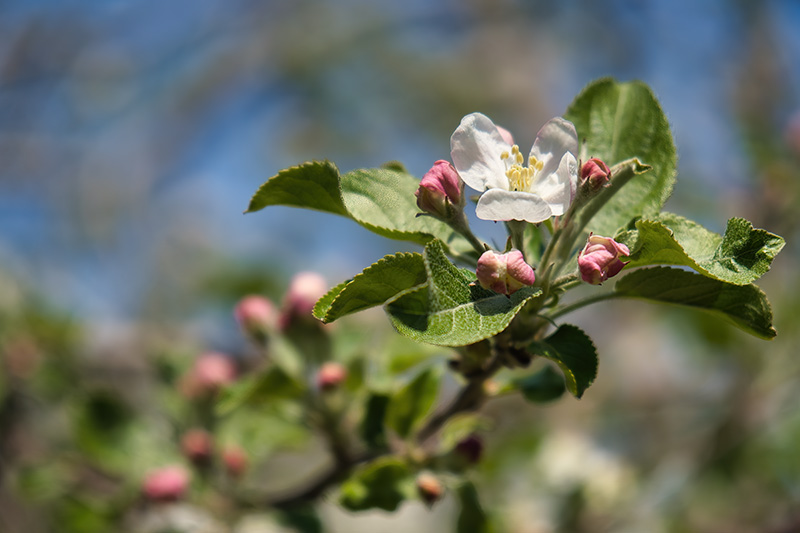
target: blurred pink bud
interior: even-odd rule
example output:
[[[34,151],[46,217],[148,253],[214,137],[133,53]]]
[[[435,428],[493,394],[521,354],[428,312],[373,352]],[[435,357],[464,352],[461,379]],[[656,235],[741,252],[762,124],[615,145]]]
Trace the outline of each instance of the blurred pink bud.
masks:
[[[231,445],[225,447],[222,453],[222,460],[228,474],[232,477],[240,477],[248,467],[248,458],[244,450],[237,446]]]
[[[498,131],[505,142],[511,146],[515,145],[514,141],[513,136],[510,131],[500,126],[495,125]]]
[[[580,172],[581,183],[585,185],[590,191],[597,191],[606,185],[610,179],[610,170],[606,164],[601,160],[597,158],[591,158],[582,165]]]
[[[469,464],[476,464],[480,459],[483,453],[483,447],[484,449],[483,441],[476,435],[470,435],[456,444],[455,450],[458,454],[465,458]]]
[[[503,294],[510,295],[525,286],[533,285],[535,278],[534,269],[525,262],[523,255],[519,250],[513,249],[507,253],[502,254],[489,250],[483,253],[478,261],[476,273],[479,282],[482,287]]]
[[[239,301],[234,309],[234,315],[241,328],[248,333],[263,333],[273,328],[275,324],[277,315],[275,307],[271,301],[263,296],[255,295],[250,295],[243,298]]]
[[[236,367],[232,359],[220,353],[210,352],[202,355],[196,360],[194,365],[182,382],[183,393],[192,398],[208,396],[216,393],[220,388],[233,382],[236,378]]]
[[[327,283],[321,275],[315,272],[300,272],[293,277],[285,296],[284,301],[281,319],[281,326],[286,327],[296,318],[309,318],[317,301],[328,292],[328,288]]]
[[[630,251],[626,245],[618,243],[611,238],[590,234],[586,246],[578,255],[578,265],[583,281],[594,285],[598,285],[619,273],[625,265],[620,256],[630,256]]]
[[[442,498],[444,491],[443,485],[437,477],[427,472],[423,472],[418,475],[416,479],[416,485],[419,496],[428,506],[431,506]]]
[[[213,450],[213,441],[211,436],[207,431],[197,428],[188,431],[181,437],[181,450],[186,458],[196,465],[205,465],[209,463],[211,459]]]
[[[318,388],[323,391],[332,390],[336,388],[343,383],[347,376],[347,371],[345,367],[339,363],[335,362],[325,362],[320,368],[317,374],[316,380]]]
[[[463,191],[463,183],[456,170],[450,162],[443,160],[437,160],[433,166],[423,177],[416,193],[418,207],[423,211],[443,219],[451,218],[453,207],[461,207]]]
[[[142,490],[145,497],[150,501],[161,502],[175,501],[181,498],[185,493],[188,487],[190,478],[188,472],[183,468],[179,466],[168,466],[148,473],[143,483]]]

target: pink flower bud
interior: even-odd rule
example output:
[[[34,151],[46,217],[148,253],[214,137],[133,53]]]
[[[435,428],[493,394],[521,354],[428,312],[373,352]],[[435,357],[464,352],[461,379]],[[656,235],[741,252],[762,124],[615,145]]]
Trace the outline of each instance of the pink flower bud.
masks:
[[[184,394],[191,398],[205,397],[216,393],[220,388],[233,382],[236,377],[236,366],[230,358],[220,353],[210,352],[202,355],[196,360],[194,366],[184,378],[181,384]]]
[[[325,362],[320,368],[317,374],[316,380],[318,388],[324,391],[333,390],[343,383],[347,376],[347,371],[345,367],[339,363],[335,362]]]
[[[209,464],[212,456],[213,448],[213,443],[211,435],[203,429],[196,428],[189,431],[184,434],[181,439],[181,449],[185,457],[196,465],[200,466]]]
[[[578,255],[578,265],[583,281],[591,284],[597,285],[619,273],[625,264],[619,257],[630,255],[630,251],[626,245],[618,243],[611,238],[590,234],[589,238],[585,247]]]
[[[450,162],[443,160],[438,160],[428,172],[424,175],[416,192],[417,204],[420,209],[439,218],[446,219],[451,217],[453,207],[461,205],[463,193],[463,183],[454,167]]]
[[[248,333],[263,333],[273,328],[276,322],[276,311],[272,302],[263,296],[255,295],[250,295],[243,298],[239,301],[234,309],[234,315],[241,328]]]
[[[591,158],[582,165],[580,172],[581,183],[585,185],[590,191],[597,191],[603,187],[609,182],[610,176],[610,170],[606,164],[601,160],[597,158]]]
[[[302,319],[311,318],[312,311],[317,301],[328,292],[328,288],[327,283],[321,275],[315,272],[300,272],[293,277],[284,299],[283,307],[280,322],[281,327],[285,329],[296,319]]]
[[[186,470],[179,466],[169,466],[150,472],[146,477],[143,483],[142,490],[145,497],[150,501],[161,502],[175,501],[181,498],[185,493],[189,484],[189,474]]]
[[[535,277],[533,268],[525,262],[523,255],[519,250],[513,249],[507,253],[500,254],[490,250],[483,253],[478,261],[476,273],[479,282],[482,287],[503,294],[510,295],[525,286],[533,285]]]
[[[417,476],[416,483],[417,490],[420,497],[428,506],[432,506],[436,502],[442,498],[444,491],[444,487],[437,477],[427,472],[423,472]]]
[[[222,453],[222,460],[228,474],[232,477],[240,477],[248,467],[248,458],[245,452],[239,446],[230,445],[225,448]]]

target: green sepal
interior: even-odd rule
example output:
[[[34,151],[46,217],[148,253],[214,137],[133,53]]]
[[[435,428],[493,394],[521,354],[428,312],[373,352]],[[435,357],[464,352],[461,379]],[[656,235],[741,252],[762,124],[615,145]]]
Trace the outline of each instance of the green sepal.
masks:
[[[397,331],[419,342],[447,346],[462,346],[472,344],[495,335],[506,328],[514,317],[530,299],[541,293],[540,289],[529,287],[522,288],[509,297],[483,288],[474,283],[474,273],[465,274],[448,260],[441,242],[434,240],[426,246],[423,255],[427,276],[427,282],[401,292],[387,302],[384,307]]]
[[[596,378],[598,363],[596,348],[590,338],[579,328],[572,325],[566,324],[560,326],[555,332],[542,341],[536,341],[530,344],[528,348],[530,352],[547,358],[555,362],[563,372],[567,388],[573,396],[580,399],[586,390]]]
[[[772,311],[765,294],[755,285],[735,285],[683,270],[665,267],[639,269],[626,275],[617,282],[613,291],[617,296],[638,298],[663,303],[677,304],[709,312],[722,318],[743,330],[757,337],[768,340],[776,337],[776,332],[772,325]]]

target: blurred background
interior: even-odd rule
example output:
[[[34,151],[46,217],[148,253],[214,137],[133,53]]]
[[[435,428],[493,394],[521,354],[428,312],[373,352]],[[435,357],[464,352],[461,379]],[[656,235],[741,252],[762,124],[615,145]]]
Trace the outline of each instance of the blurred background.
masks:
[[[764,343],[698,314],[625,301],[598,317],[589,309],[573,319],[594,338],[602,359],[597,383],[579,403],[569,397],[549,406],[516,408],[513,399],[498,400],[487,409],[500,421],[487,438],[487,456],[477,473],[485,506],[501,516],[507,531],[800,532],[800,380],[797,228],[800,221],[800,3],[793,0],[625,1],[470,0],[466,1],[238,0],[59,2],[0,1],[0,350],[8,383],[45,370],[51,374],[34,394],[55,402],[84,382],[86,364],[104,380],[140,375],[148,352],[172,350],[187,358],[206,349],[241,353],[244,345],[230,310],[239,297],[257,291],[279,301],[293,272],[317,269],[333,286],[388,253],[413,247],[384,240],[336,216],[277,207],[242,216],[257,187],[281,169],[307,160],[329,158],[343,171],[398,160],[419,177],[438,159],[449,159],[449,137],[463,115],[480,110],[513,132],[521,145],[529,145],[543,121],[561,113],[585,84],[600,76],[642,80],[652,87],[672,125],[679,156],[679,179],[667,208],[722,233],[728,217],[741,216],[786,238],[787,246],[760,284],[773,302],[778,339]],[[447,522],[451,508],[445,503],[432,515],[412,504],[397,515],[348,515],[327,504],[323,510],[334,531],[379,527],[403,532],[414,521],[431,531]],[[0,514],[10,517],[6,526],[46,531],[33,510],[53,504],[46,493],[17,490],[16,477],[1,480]],[[20,406],[6,403],[0,415],[0,441],[7,440]],[[63,419],[43,417],[41,435],[57,434]],[[6,464],[18,459],[19,444],[4,442]],[[488,222],[475,233],[497,231]]]

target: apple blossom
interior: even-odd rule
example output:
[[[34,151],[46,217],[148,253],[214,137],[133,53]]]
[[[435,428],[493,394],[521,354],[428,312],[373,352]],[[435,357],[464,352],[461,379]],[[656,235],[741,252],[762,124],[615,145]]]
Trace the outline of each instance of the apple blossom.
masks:
[[[152,501],[162,502],[175,501],[181,498],[187,490],[189,483],[189,473],[183,468],[179,466],[168,466],[148,473],[142,485],[142,491],[146,498]]]
[[[626,264],[619,257],[630,255],[630,251],[626,245],[618,243],[611,238],[597,235],[590,235],[585,248],[578,254],[578,265],[583,281],[594,285],[598,285],[619,273]]]
[[[577,188],[577,162],[575,156],[578,150],[577,133],[572,123],[561,117],[552,118],[540,130],[528,156],[527,166],[523,166],[524,157],[517,145],[509,143],[510,134],[506,135],[484,114],[473,113],[464,117],[451,138],[451,157],[455,167],[464,182],[473,189],[483,192],[476,207],[476,214],[480,219],[500,221],[519,220],[536,223],[564,214],[569,206]]]
[[[316,383],[320,390],[327,391],[337,388],[347,377],[347,371],[344,366],[337,362],[325,362],[320,368],[317,374]]]
[[[276,322],[277,315],[274,304],[268,299],[259,295],[247,295],[239,301],[234,309],[234,315],[241,328],[246,332],[251,334],[262,333],[273,328]]]
[[[513,249],[507,253],[502,254],[489,250],[483,253],[478,261],[476,272],[477,278],[481,286],[499,293],[509,295],[523,287],[532,285],[536,279],[533,268],[525,262],[523,255],[519,250]]]
[[[600,158],[591,158],[581,166],[580,175],[581,182],[588,190],[597,191],[609,183],[610,171],[607,165]]]

